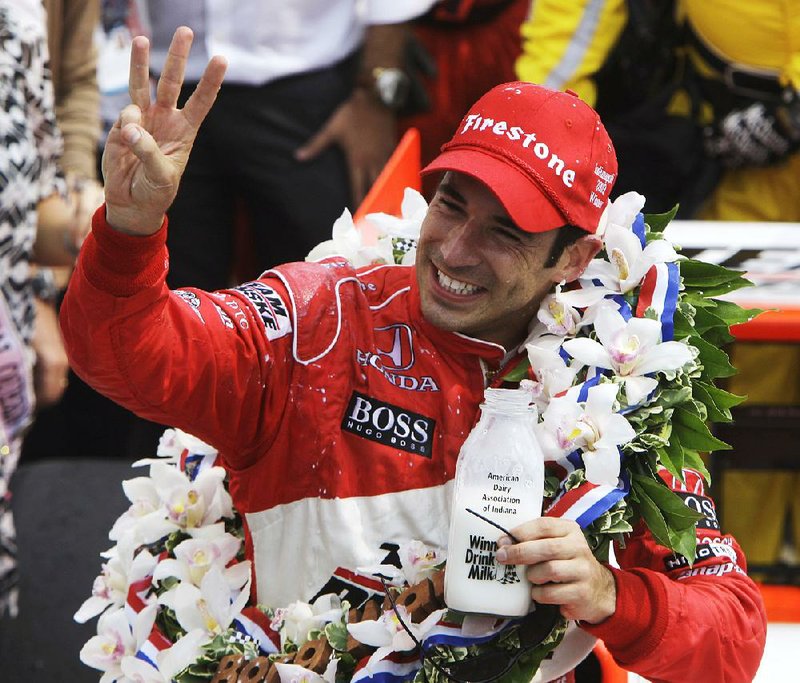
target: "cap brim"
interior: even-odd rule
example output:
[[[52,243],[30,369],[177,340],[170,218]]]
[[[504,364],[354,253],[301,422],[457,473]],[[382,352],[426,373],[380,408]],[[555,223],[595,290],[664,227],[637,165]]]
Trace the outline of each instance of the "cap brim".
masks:
[[[462,148],[445,150],[421,171],[422,175],[438,172],[454,171],[470,176],[487,186],[498,199],[514,223],[522,230],[532,233],[543,232],[561,227],[569,222],[563,214],[554,206],[535,181],[504,160],[475,148]]]

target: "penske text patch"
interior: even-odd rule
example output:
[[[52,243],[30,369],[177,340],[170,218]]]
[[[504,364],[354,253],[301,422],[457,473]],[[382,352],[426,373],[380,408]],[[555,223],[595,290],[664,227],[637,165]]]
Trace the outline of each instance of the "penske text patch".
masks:
[[[267,338],[271,340],[275,340],[285,336],[292,332],[291,320],[286,305],[279,295],[271,288],[263,283],[254,281],[240,285],[234,288],[245,296],[255,309],[264,326]]]

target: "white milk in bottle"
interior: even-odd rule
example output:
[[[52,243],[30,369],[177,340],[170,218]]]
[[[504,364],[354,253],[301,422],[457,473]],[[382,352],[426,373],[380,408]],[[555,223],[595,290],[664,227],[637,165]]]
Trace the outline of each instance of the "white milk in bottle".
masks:
[[[531,607],[530,584],[525,576],[525,567],[499,564],[495,560],[496,542],[505,533],[491,523],[508,530],[521,523],[541,516],[544,478],[543,456],[535,436],[536,410],[530,403],[530,392],[525,389],[501,389],[487,388],[480,418],[463,445],[457,462],[445,578],[445,601],[448,607],[458,611],[509,616],[526,615]]]

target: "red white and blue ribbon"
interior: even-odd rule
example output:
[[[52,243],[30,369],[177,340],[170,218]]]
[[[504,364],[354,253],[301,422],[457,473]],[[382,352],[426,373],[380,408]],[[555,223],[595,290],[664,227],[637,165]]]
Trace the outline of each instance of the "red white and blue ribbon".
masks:
[[[181,470],[189,477],[190,481],[194,481],[200,472],[213,467],[217,456],[217,452],[205,453],[192,453],[189,449],[185,449],[181,452],[179,465]]]
[[[632,232],[639,240],[643,249],[646,245],[646,228],[644,216],[640,211],[633,220],[632,227]]]
[[[441,620],[423,637],[422,642],[425,649],[438,645],[443,645],[459,647],[467,647],[490,641],[505,630],[516,624],[520,620],[513,620],[498,618],[492,626],[482,632],[480,636],[474,635],[464,635],[461,624]]]
[[[671,341],[674,337],[674,314],[677,306],[680,282],[679,267],[677,263],[660,263],[652,265],[646,274],[642,283],[636,310],[637,317],[644,317],[647,309],[653,309],[657,314],[662,326],[662,341]]]
[[[173,644],[160,630],[156,625],[154,625],[147,640],[144,642],[136,653],[135,657],[148,663],[156,669],[158,669],[157,656],[160,652],[170,648]]]
[[[126,600],[124,607],[127,618],[128,617],[129,623],[133,623],[137,614],[138,614],[149,604],[148,597],[152,589],[152,575],[148,575],[140,580],[130,583]]]
[[[248,606],[235,618],[231,625],[236,630],[254,639],[258,644],[262,654],[270,654],[280,652],[280,634],[270,627],[270,619],[260,610],[253,606]]]
[[[490,628],[482,631],[480,635],[465,635],[461,624],[440,620],[421,640],[424,651],[439,645],[461,647],[467,647],[484,643],[496,638],[498,634],[519,623],[519,619],[514,620],[498,618]],[[421,665],[419,654],[394,652],[379,662],[371,665],[369,671],[365,667],[367,657],[358,665],[351,682],[368,681],[372,683],[400,683],[414,678]]]
[[[421,667],[420,659],[415,653],[407,654],[393,652],[384,659],[372,664],[368,670],[365,665],[369,658],[364,658],[357,667],[351,679],[351,683],[358,683],[362,681],[368,681],[372,683],[399,683],[413,679]]]
[[[569,519],[577,522],[584,529],[597,519],[627,495],[630,489],[629,481],[623,472],[616,487],[603,484],[599,485],[586,481],[571,490],[562,492],[553,502],[544,513],[545,516]],[[566,460],[574,469],[575,464],[569,461],[569,455]]]

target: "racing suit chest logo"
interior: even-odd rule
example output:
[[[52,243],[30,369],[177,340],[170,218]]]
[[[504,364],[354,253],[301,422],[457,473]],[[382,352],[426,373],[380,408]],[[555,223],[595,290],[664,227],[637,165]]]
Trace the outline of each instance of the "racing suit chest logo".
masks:
[[[385,445],[429,458],[432,454],[433,437],[435,428],[435,420],[411,411],[376,399],[357,392],[353,392],[341,425],[342,429],[363,438]]]
[[[358,364],[364,367],[370,367],[376,370],[388,381],[393,385],[399,388],[411,391],[439,391],[439,387],[433,377],[427,375],[419,376],[408,372],[415,365],[415,357],[412,331],[409,325],[402,323],[395,323],[374,329],[375,351],[356,349],[356,359]]]

